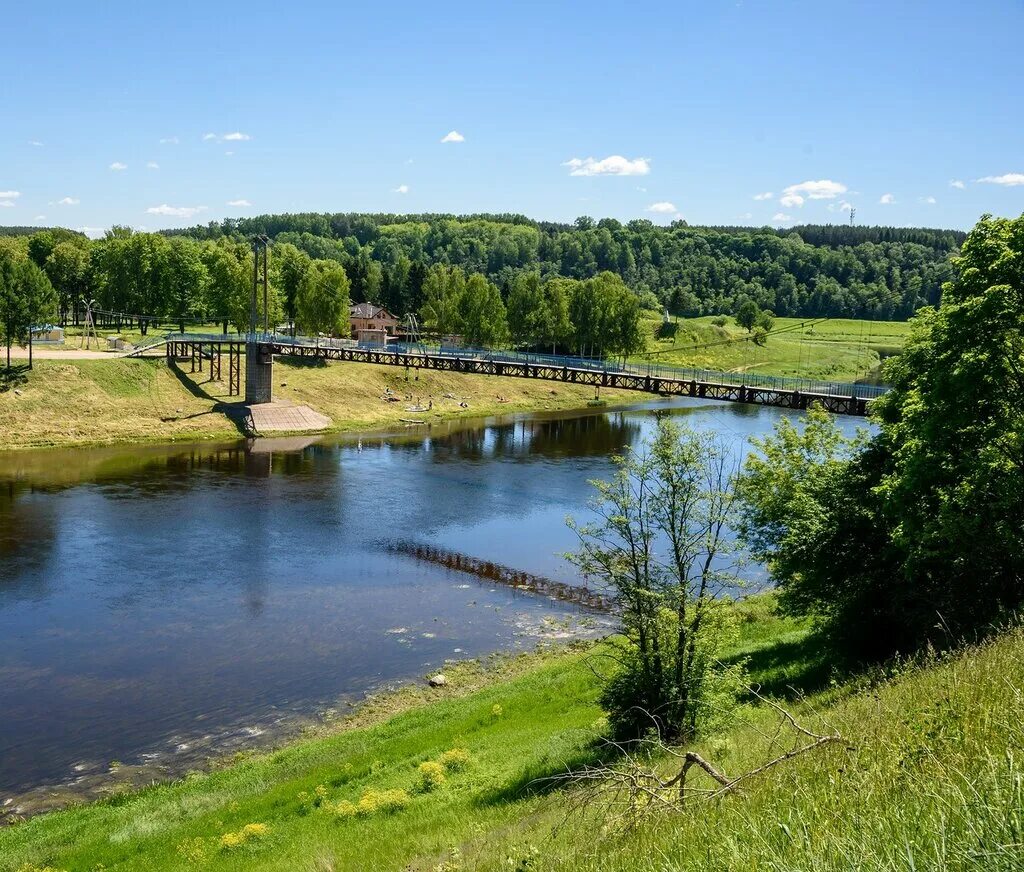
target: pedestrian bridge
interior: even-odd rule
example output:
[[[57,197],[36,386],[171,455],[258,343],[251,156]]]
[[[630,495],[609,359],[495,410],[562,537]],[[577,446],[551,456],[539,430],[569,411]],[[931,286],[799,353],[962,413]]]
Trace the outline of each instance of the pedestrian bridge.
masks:
[[[169,333],[132,352],[138,355],[162,346],[168,360],[191,360],[193,372],[209,364],[211,377],[220,380],[222,356],[227,353],[229,394],[241,394],[242,352],[246,357],[246,402],[271,402],[272,362],[275,355],[293,356],[504,377],[527,378],[593,386],[637,391],[664,396],[681,396],[800,409],[815,405],[835,414],[866,416],[870,402],[886,391],[886,386],[810,380],[677,367],[653,363],[640,364],[598,359],[506,351],[440,347],[421,344],[389,343],[385,346],[269,333],[242,334]]]

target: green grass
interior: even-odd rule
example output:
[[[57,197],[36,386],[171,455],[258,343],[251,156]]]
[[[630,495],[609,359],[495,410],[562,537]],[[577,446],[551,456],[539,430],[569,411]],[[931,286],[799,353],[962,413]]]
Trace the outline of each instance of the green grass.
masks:
[[[490,673],[468,666],[452,673],[452,686],[441,691],[415,690],[383,699],[346,732],[315,738],[184,781],[29,820],[0,832],[0,871],[17,870],[28,864],[69,870],[116,869],[345,870],[349,869],[782,870],[1011,870],[1024,866],[1024,634],[1016,629],[985,645],[947,658],[836,684],[823,675],[806,626],[775,614],[770,596],[740,606],[742,639],[736,653],[749,655],[761,687],[785,677],[793,687],[814,692],[788,703],[804,725],[819,732],[838,730],[846,740],[795,758],[750,782],[746,789],[711,802],[700,798],[671,814],[652,817],[628,834],[613,826],[615,809],[599,804],[580,811],[578,792],[542,778],[601,758],[602,715],[597,705],[599,652],[562,651],[504,661]],[[765,704],[745,704],[733,728],[697,743],[696,749],[730,775],[748,771],[791,745],[794,739],[778,739],[778,714]],[[443,783],[423,793],[420,763],[437,760],[452,747],[469,751],[469,766],[447,771]],[[360,816],[336,813],[370,792],[406,791],[407,806]],[[250,823],[267,827],[233,848],[221,846]],[[669,760],[653,761],[669,773]]]
[[[188,361],[170,368],[162,357],[36,360],[34,370],[19,369],[8,379],[0,379],[0,445],[3,449],[234,438],[241,434],[224,413],[225,406],[242,403],[238,396],[229,396],[227,381],[211,381],[209,371],[192,373]],[[400,426],[410,401],[390,403],[381,399],[387,389],[400,397],[434,401],[432,412],[414,417],[433,422],[521,411],[554,411],[585,408],[595,389],[576,385],[434,371],[413,372],[408,381],[402,368],[338,362],[310,365],[305,359],[280,357],[275,360],[274,400],[307,405],[331,418],[331,431],[364,430]],[[601,397],[613,403],[632,403],[645,398],[634,392],[605,389]],[[228,377],[228,360],[222,360],[222,380]]]
[[[657,339],[655,332],[661,321],[661,317],[652,315],[643,320],[648,352],[658,352],[655,356],[641,358],[668,364],[741,372],[747,371],[769,375],[830,380],[853,380],[866,377],[875,372],[882,358],[899,352],[909,330],[908,322],[886,322],[844,319],[809,319],[777,318],[772,331],[786,331],[769,336],[766,346],[760,347],[749,341],[749,334],[730,317],[722,328],[715,325],[711,317],[680,319],[676,334],[672,339]]]

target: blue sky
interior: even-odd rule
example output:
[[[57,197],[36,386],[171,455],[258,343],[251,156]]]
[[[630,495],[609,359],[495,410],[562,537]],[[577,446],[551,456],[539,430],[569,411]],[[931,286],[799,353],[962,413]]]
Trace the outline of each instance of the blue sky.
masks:
[[[1024,4],[1020,0],[848,2],[844,0],[581,3],[197,3],[8,3],[0,65],[0,224],[58,224],[98,232],[114,223],[154,229],[242,215],[284,211],[519,212],[541,219],[570,220],[581,214],[667,221],[679,215],[696,224],[785,224],[847,220],[851,204],[858,223],[969,228],[984,211],[1008,216],[1024,213]]]

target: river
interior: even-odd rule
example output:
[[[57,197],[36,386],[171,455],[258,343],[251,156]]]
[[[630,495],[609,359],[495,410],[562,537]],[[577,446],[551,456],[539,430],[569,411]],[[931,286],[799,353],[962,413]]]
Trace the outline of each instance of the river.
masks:
[[[645,438],[659,413],[676,414],[693,428],[717,430],[741,450],[750,436],[767,434],[786,410],[683,399],[648,402],[620,410],[526,415],[439,424],[399,433],[213,444],[127,447],[21,452],[0,455],[0,804],[27,812],[77,792],[93,796],[119,764],[136,774],[134,783],[181,772],[209,757],[271,741],[383,686],[420,677],[443,667],[446,659],[481,657],[495,651],[531,648],[543,639],[604,634],[613,625],[610,616],[559,594],[558,585],[582,585],[561,555],[575,545],[565,515],[585,518],[591,479],[610,475],[612,454]],[[840,418],[848,433],[864,422]],[[525,573],[507,582],[505,567]]]

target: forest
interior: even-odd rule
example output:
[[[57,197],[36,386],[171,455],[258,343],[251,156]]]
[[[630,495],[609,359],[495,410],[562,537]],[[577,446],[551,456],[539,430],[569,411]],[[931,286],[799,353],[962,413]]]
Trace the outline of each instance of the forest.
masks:
[[[809,225],[785,230],[743,227],[690,227],[681,220],[663,228],[641,218],[624,224],[614,219],[578,218],[574,224],[539,222],[517,215],[421,215],[301,213],[226,220],[172,233],[198,239],[243,238],[262,232],[278,242],[289,242],[313,257],[339,260],[349,273],[355,299],[375,299],[398,313],[418,309],[414,265],[449,264],[486,276],[507,295],[515,275],[525,270],[539,272],[541,276],[586,279],[605,271],[616,273],[650,307],[665,307],[679,315],[730,314],[748,299],[780,316],[825,316],[904,320],[923,305],[937,304],[943,282],[951,279],[950,257],[965,238],[961,231],[839,225]]]
[[[180,326],[215,321],[242,331],[248,323],[252,273],[251,236],[264,233],[271,239],[269,320],[311,333],[347,335],[349,302],[372,301],[401,317],[411,313],[434,335],[460,335],[468,345],[515,345],[598,355],[634,353],[644,347],[637,321],[642,310],[665,310],[680,316],[761,312],[782,316],[905,319],[923,306],[937,304],[964,234],[955,231],[826,225],[779,230],[732,227],[693,228],[680,220],[665,228],[647,221],[579,218],[573,225],[539,222],[515,215],[392,215],[307,213],[231,220],[188,229],[146,233],[115,225],[98,241],[69,230],[10,228],[0,243],[9,265],[3,331],[6,340],[18,340],[34,319],[77,320],[82,300],[94,300],[100,309],[133,315],[144,333],[153,319]],[[39,288],[43,275],[53,290],[53,299],[37,290],[31,306],[17,288]]]

